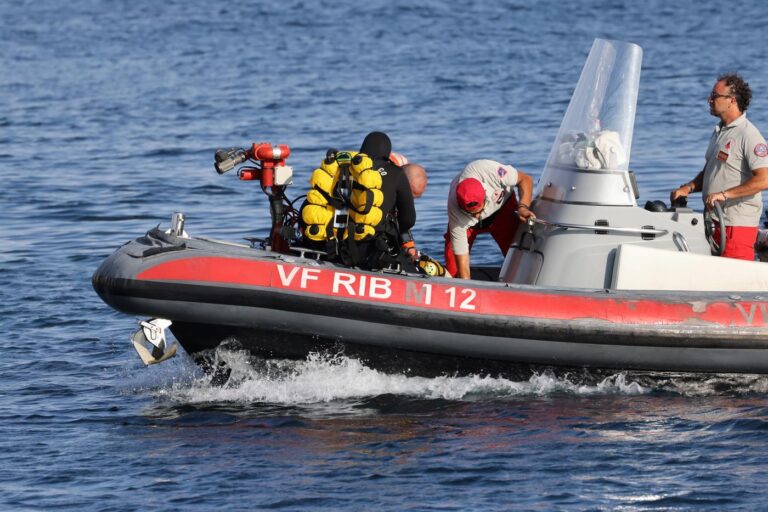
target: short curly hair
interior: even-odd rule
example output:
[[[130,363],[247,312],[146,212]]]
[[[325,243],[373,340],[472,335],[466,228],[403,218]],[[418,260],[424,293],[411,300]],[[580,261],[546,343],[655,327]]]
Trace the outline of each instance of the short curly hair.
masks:
[[[751,101],[752,93],[750,86],[738,73],[725,73],[718,76],[717,80],[718,82],[722,81],[731,89],[731,93],[736,98],[737,104],[741,112],[746,112]]]

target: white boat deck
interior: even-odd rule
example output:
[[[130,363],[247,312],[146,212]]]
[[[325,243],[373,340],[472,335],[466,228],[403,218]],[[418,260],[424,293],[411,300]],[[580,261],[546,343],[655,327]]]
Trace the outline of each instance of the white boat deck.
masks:
[[[747,261],[692,253],[644,247],[636,244],[623,244],[618,247],[613,269],[612,288],[623,290],[663,290],[757,292],[768,292],[768,263]]]

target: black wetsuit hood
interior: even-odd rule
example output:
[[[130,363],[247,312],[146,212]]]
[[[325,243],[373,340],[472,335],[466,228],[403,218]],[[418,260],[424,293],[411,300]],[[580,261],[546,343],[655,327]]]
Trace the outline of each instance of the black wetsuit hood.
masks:
[[[365,154],[376,160],[388,160],[392,149],[392,145],[389,137],[384,132],[370,132],[365,138],[360,148],[360,152]]]

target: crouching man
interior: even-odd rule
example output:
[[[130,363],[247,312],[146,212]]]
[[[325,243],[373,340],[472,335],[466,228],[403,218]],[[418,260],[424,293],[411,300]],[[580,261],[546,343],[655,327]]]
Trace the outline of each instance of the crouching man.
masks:
[[[451,183],[448,201],[448,230],[445,236],[445,250],[446,270],[456,278],[470,279],[470,251],[475,239],[479,234],[489,232],[505,256],[518,228],[520,222],[536,216],[529,208],[532,197],[533,181],[529,175],[511,166],[491,160],[474,160]],[[519,203],[513,190],[517,187],[520,199]]]

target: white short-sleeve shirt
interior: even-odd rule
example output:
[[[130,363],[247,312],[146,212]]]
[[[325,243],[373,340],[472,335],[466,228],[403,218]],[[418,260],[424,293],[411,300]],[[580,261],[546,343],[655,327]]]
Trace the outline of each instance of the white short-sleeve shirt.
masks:
[[[742,184],[753,176],[753,170],[760,168],[768,168],[768,146],[757,128],[743,115],[724,127],[721,123],[716,126],[706,153],[702,192],[704,197],[712,193],[717,193]],[[726,226],[757,226],[762,212],[762,203],[761,192],[751,196],[727,200],[724,207],[725,220]]]
[[[482,159],[470,162],[459,175],[454,178],[450,187],[448,202],[449,231],[454,254],[462,255],[469,253],[467,230],[483,220],[489,217],[503,206],[510,196],[513,189],[518,183],[518,172],[514,167],[491,160]],[[481,182],[485,190],[486,202],[479,219],[467,213],[459,207],[456,197],[456,188],[459,182],[467,178],[475,178]]]

